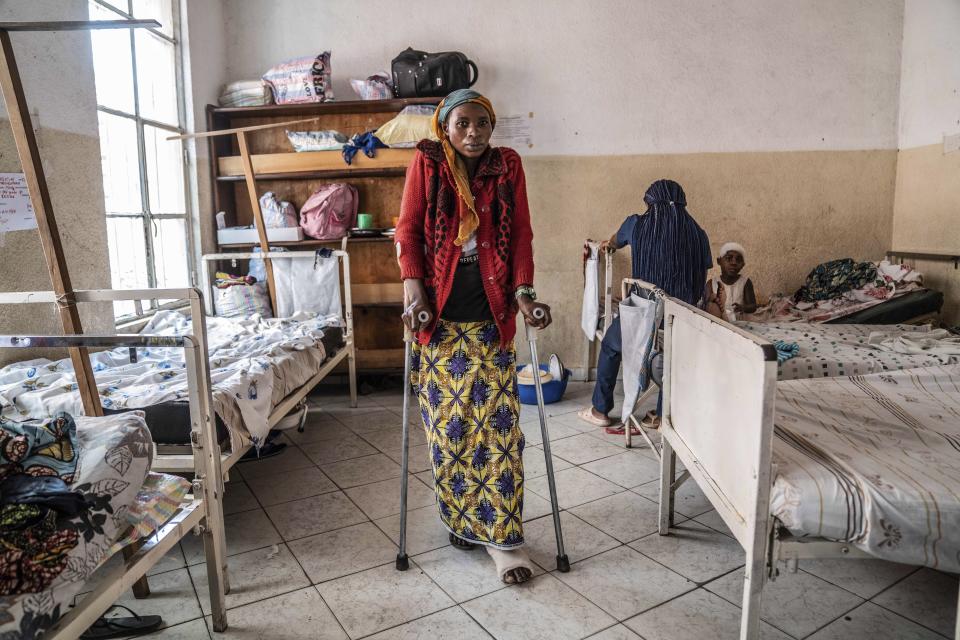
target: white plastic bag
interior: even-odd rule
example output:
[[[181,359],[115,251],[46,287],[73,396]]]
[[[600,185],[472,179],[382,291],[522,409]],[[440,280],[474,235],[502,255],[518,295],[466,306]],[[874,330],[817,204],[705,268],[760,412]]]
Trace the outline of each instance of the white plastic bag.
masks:
[[[272,260],[277,302],[277,318],[288,318],[298,313],[315,313],[321,316],[341,315],[338,260],[335,256],[325,257],[318,251],[313,258],[284,258]]]
[[[284,201],[280,201],[273,192],[268,191],[261,196],[260,201],[260,205],[266,228],[291,228],[299,226],[299,220],[297,210],[290,202]]]

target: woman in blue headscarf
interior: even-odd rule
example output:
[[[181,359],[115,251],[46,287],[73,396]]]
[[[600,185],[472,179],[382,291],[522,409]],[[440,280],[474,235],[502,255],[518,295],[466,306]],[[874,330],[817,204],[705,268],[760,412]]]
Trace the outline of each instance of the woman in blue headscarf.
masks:
[[[661,179],[650,185],[645,194],[646,212],[628,216],[615,235],[600,245],[604,250],[612,252],[630,244],[632,257],[632,277],[654,284],[669,295],[696,306],[703,296],[707,273],[712,267],[712,258],[707,235],[686,209],[686,197],[682,187],[672,180]],[[613,427],[613,422],[607,415],[613,406],[614,392],[622,354],[620,321],[616,318],[602,341],[597,370],[597,378],[591,406],[580,411],[579,417],[592,424],[606,428],[608,434],[623,433],[623,426]]]

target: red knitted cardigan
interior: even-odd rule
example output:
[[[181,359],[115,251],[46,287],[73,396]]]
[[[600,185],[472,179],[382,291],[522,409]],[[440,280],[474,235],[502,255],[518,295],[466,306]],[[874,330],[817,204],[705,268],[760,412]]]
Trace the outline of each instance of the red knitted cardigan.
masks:
[[[477,246],[484,289],[503,344],[515,337],[518,306],[514,294],[516,287],[533,284],[534,271],[531,228],[524,173],[519,155],[509,147],[488,148],[481,160],[471,184],[478,216]],[[451,172],[438,142],[423,140],[417,146],[417,151],[407,171],[399,221],[397,225],[395,238],[402,279],[419,278],[424,280],[428,297],[435,313],[431,323],[416,336],[420,344],[427,344],[450,293],[461,248],[454,243],[459,229],[458,196]]]

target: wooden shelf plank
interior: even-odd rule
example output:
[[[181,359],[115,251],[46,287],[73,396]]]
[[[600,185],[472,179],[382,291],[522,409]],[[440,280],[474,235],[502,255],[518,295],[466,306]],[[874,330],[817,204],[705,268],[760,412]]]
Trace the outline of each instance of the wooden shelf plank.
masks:
[[[300,248],[307,248],[317,246],[338,246],[342,243],[340,239],[332,240],[326,240],[306,239],[301,241],[273,241],[269,242],[269,246],[273,247]],[[348,238],[348,245],[355,243],[382,242],[392,241],[394,239],[389,236],[379,236],[377,237],[368,237]],[[253,242],[249,243],[221,244],[217,246],[222,249],[250,249],[248,248],[259,246],[259,243]]]
[[[394,304],[402,304],[403,296],[403,284],[399,282],[369,283],[356,283],[352,284],[353,303],[359,305],[371,305],[387,303]]]
[[[404,364],[404,348],[398,348],[396,349],[357,349],[357,360],[358,368],[366,370],[373,369],[402,369]]]
[[[254,179],[259,181],[274,180],[319,179],[363,178],[405,177],[406,167],[398,167],[367,169],[352,169],[344,165],[344,169],[289,172],[285,173],[255,174]],[[217,182],[237,182],[245,180],[242,175],[223,175],[216,178]]]
[[[270,105],[247,107],[220,107],[212,105],[207,105],[207,110],[210,114],[223,117],[239,118],[260,117],[279,117],[293,115],[331,115],[361,113],[400,112],[405,106],[416,105],[437,105],[441,98],[411,98],[407,99],[338,101],[281,105]]]
[[[414,149],[379,149],[375,158],[369,158],[359,152],[354,158],[351,165],[345,165],[340,151],[295,152],[253,155],[251,159],[255,175],[279,174],[318,171],[339,171],[348,174],[356,170],[385,169],[405,169],[413,157]],[[219,176],[243,176],[243,171],[241,156],[225,156],[218,160]]]

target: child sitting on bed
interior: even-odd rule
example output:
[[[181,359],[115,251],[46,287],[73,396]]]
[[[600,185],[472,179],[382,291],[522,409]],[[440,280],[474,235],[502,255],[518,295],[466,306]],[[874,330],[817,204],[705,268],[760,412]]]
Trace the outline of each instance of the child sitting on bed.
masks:
[[[704,298],[706,302],[706,310],[715,316],[731,322],[742,318],[744,314],[756,312],[757,306],[754,288],[751,280],[741,273],[745,263],[745,251],[741,244],[729,242],[722,246],[717,262],[721,271],[720,278],[707,280]]]

